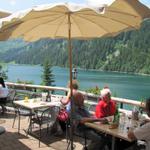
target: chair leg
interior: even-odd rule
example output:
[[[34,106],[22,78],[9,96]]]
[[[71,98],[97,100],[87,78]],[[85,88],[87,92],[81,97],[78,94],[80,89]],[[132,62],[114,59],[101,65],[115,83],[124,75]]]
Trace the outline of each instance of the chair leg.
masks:
[[[69,142],[70,136],[70,125],[68,121],[66,121],[66,136],[67,144]]]
[[[47,124],[47,135],[49,131],[49,124]]]
[[[20,115],[19,113],[18,120],[18,133],[20,133]]]
[[[29,132],[32,132],[32,128],[34,128],[34,123],[32,123],[32,116],[29,116],[28,121],[29,119],[29,125],[28,129],[29,127]]]
[[[14,118],[12,128],[14,128],[14,126],[16,119],[17,115],[16,112]]]
[[[87,146],[87,142],[86,131],[84,131],[84,150],[88,150]]]
[[[41,126],[40,124],[40,128],[39,139],[39,147],[40,147],[41,135]]]

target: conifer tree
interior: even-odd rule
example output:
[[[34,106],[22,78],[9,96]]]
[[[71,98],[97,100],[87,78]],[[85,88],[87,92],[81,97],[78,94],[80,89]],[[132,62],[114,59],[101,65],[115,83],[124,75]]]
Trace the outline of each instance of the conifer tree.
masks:
[[[43,65],[43,70],[42,81],[42,85],[50,86],[54,86],[53,82],[54,83],[55,82],[54,78],[54,74],[53,76],[52,71],[50,63],[48,60],[46,60]]]

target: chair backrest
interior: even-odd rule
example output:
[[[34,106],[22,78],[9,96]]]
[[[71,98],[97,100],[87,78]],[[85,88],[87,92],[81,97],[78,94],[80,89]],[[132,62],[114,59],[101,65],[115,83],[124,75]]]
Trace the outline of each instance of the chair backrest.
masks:
[[[36,92],[32,93],[30,97],[32,98],[36,98],[41,97],[42,99],[42,94],[38,93],[34,93]]]
[[[43,111],[41,115],[41,119],[42,123],[51,122],[52,124],[55,123],[55,122],[57,118],[57,116],[59,112],[59,107],[57,106],[52,106],[54,107],[50,107]]]
[[[9,92],[7,98],[7,102],[13,102],[15,99],[16,94],[16,90],[12,89],[9,89]]]

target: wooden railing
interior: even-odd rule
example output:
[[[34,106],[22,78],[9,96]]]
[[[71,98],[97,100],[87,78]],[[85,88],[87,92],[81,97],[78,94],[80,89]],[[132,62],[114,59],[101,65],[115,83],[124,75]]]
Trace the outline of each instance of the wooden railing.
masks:
[[[35,85],[27,84],[23,84],[8,82],[6,82],[7,86],[11,88],[17,89],[28,90],[35,91],[36,93],[37,89],[44,90],[48,90],[52,91],[55,90],[67,92],[69,90],[66,88],[61,87],[49,86]]]
[[[7,86],[10,88],[17,89],[18,91],[21,90],[23,92],[37,92],[39,90],[57,91],[63,91],[64,93],[65,96],[66,94],[67,93],[69,89],[67,88],[62,87],[48,86],[37,85],[25,84],[14,83],[10,82],[6,82]],[[112,97],[113,100],[117,102],[122,104],[122,108],[123,108],[123,104],[126,104],[134,106],[142,107],[145,105],[141,104],[141,102],[134,100],[126,99],[124,98]],[[84,91],[80,91],[84,96],[85,94],[86,100],[86,102],[91,105],[97,104],[99,95],[95,95],[91,93],[88,93]]]

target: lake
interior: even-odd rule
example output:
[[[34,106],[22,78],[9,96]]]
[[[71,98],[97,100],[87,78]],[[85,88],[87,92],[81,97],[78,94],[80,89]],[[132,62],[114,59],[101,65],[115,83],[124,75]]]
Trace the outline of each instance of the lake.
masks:
[[[118,97],[132,99],[136,100],[140,100],[142,98],[146,98],[150,96],[150,76],[146,76],[129,74],[112,72],[95,71],[79,70],[78,71],[78,76],[77,78],[80,84],[80,89],[83,90],[93,87],[98,86],[101,88],[105,86],[109,86],[113,94]],[[41,66],[37,65],[36,66],[30,65],[15,65],[9,64],[8,67],[8,81],[12,82],[16,82],[18,80],[17,79],[29,81],[33,81],[35,85],[36,84],[41,84],[42,80],[41,78],[42,72],[43,71]],[[54,75],[55,85],[57,86],[66,87],[67,83],[69,79],[69,69],[58,67],[54,67],[53,66],[52,71]]]

